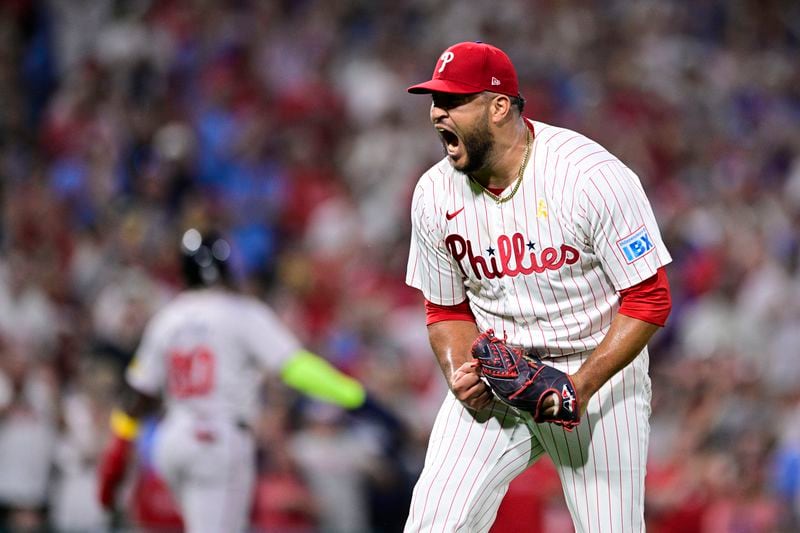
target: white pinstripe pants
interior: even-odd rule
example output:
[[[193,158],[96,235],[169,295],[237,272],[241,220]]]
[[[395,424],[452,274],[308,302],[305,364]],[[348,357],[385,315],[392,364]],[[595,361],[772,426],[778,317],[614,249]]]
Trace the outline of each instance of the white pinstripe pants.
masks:
[[[581,423],[572,433],[552,424],[535,424],[528,413],[520,413],[498,402],[491,408],[479,413],[470,412],[449,392],[438,414],[431,434],[423,470],[415,487],[405,531],[433,533],[458,532],[473,533],[488,531],[511,481],[546,452],[558,470],[567,504],[577,532],[644,532],[643,506],[651,395],[646,348],[631,364],[605,384],[591,400]],[[566,372],[575,372],[588,353],[552,359],[553,365]]]

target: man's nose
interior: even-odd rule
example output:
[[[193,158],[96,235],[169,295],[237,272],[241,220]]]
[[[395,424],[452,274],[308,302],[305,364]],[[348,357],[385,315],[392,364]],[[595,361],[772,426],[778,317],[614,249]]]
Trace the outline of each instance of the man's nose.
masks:
[[[439,107],[432,103],[430,111],[430,116],[431,122],[435,124],[442,119],[447,116],[447,112],[443,108]]]

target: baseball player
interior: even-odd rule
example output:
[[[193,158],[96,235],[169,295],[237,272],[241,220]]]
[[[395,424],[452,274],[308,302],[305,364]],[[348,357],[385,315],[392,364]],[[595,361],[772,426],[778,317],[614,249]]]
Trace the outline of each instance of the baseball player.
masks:
[[[135,357],[126,372],[127,394],[121,406],[113,412],[111,422],[113,437],[104,454],[99,470],[99,498],[106,508],[113,507],[117,489],[123,479],[133,441],[139,432],[139,417],[151,411],[161,397],[166,410],[154,444],[154,463],[179,505],[186,529],[190,533],[239,532],[246,527],[255,475],[255,443],[251,429],[258,407],[258,388],[265,371],[278,372],[287,384],[311,396],[351,409],[362,407],[367,400],[363,386],[340,373],[321,358],[303,349],[299,342],[266,305],[251,297],[233,291],[229,269],[230,246],[222,237],[190,229],[182,237],[184,275],[190,287],[155,315],[147,326]]]
[[[516,71],[506,53],[480,41],[454,44],[440,55],[430,80],[408,88],[409,93],[432,95],[430,117],[446,156],[421,176],[412,200],[412,233],[406,283],[423,291],[430,341],[450,389],[434,422],[423,470],[414,491],[405,531],[488,531],[511,480],[546,453],[557,467],[567,503],[577,531],[643,531],[643,496],[650,412],[647,342],[668,316],[671,306],[664,266],[671,261],[637,175],[601,146],[577,132],[524,118]],[[492,392],[486,370],[510,354],[528,354],[505,367],[509,374],[526,360],[541,360],[538,370],[510,396]],[[538,387],[542,391],[530,410],[513,407],[514,396],[523,397]],[[538,383],[545,374],[560,383],[558,387]],[[479,363],[471,350],[489,355]]]

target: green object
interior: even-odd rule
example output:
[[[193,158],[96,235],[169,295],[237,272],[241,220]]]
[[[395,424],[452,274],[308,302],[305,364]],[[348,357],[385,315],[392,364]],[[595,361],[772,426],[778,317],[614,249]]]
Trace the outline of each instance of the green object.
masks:
[[[343,374],[324,359],[308,351],[300,350],[282,367],[281,376],[284,382],[291,387],[311,397],[334,404],[347,409],[355,409],[363,404],[367,393],[364,388],[358,381]]]

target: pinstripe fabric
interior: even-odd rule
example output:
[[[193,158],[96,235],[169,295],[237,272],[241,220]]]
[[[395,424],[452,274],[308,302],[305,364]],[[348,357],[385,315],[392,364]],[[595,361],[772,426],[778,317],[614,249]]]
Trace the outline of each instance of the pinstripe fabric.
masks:
[[[638,177],[603,147],[576,132],[531,121],[536,136],[520,189],[510,201],[498,205],[444,159],[424,174],[417,185],[412,202],[412,236],[406,283],[421,290],[427,300],[440,305],[454,305],[468,299],[479,328],[505,332],[510,343],[532,350],[550,364],[572,374],[605,336],[619,305],[618,292],[649,278],[672,259],[663,243],[654,216]],[[589,402],[587,415],[573,433],[550,424],[537,425],[528,417],[497,403],[491,413],[472,414],[448,394],[434,426],[423,471],[414,491],[406,531],[488,531],[510,481],[544,452],[557,464],[564,492],[577,532],[642,532],[645,464],[648,444],[650,387],[646,349],[634,362],[607,382]]]
[[[548,454],[558,470],[565,498],[578,533],[601,532],[643,532],[644,482],[649,429],[650,383],[647,372],[649,355],[645,349],[635,361],[603,386],[591,400],[581,425],[571,433],[551,424],[535,424],[528,413],[520,413],[498,402],[489,410],[476,414],[468,411],[449,392],[434,423],[423,470],[415,487],[405,532],[479,532],[488,531],[511,481],[544,453]],[[566,372],[574,372],[589,354],[585,353],[552,359],[549,363]]]
[[[578,532],[643,532],[644,482],[649,431],[650,399],[650,381],[648,375],[648,355],[646,349],[633,362],[605,384],[591,400],[581,425],[571,433],[551,424],[535,425],[536,436],[557,466],[567,504]],[[566,372],[575,372],[588,354],[569,356],[552,360],[554,366]]]
[[[543,453],[542,447],[533,438],[526,417],[496,401],[491,408],[477,414],[471,413],[449,392],[434,423],[422,474],[415,487],[405,532],[455,531],[476,532],[488,530],[511,480],[526,468],[529,463]]]
[[[578,133],[533,121],[536,133],[531,156],[519,191],[509,202],[497,204],[463,174],[455,171],[445,158],[423,175],[415,190],[412,203],[412,235],[406,283],[421,290],[427,300],[440,305],[455,305],[468,298],[480,328],[507,332],[510,343],[534,349],[544,357],[570,354],[595,348],[604,336],[618,307],[617,292],[655,275],[657,268],[671,261],[638,177],[601,146]],[[641,230],[645,230],[653,249],[632,262],[627,259],[619,242]],[[524,254],[509,253],[516,238],[524,246]],[[533,268],[537,271],[528,274],[515,271]],[[504,249],[511,257],[504,262],[501,255]],[[561,262],[557,269],[541,266]]]

